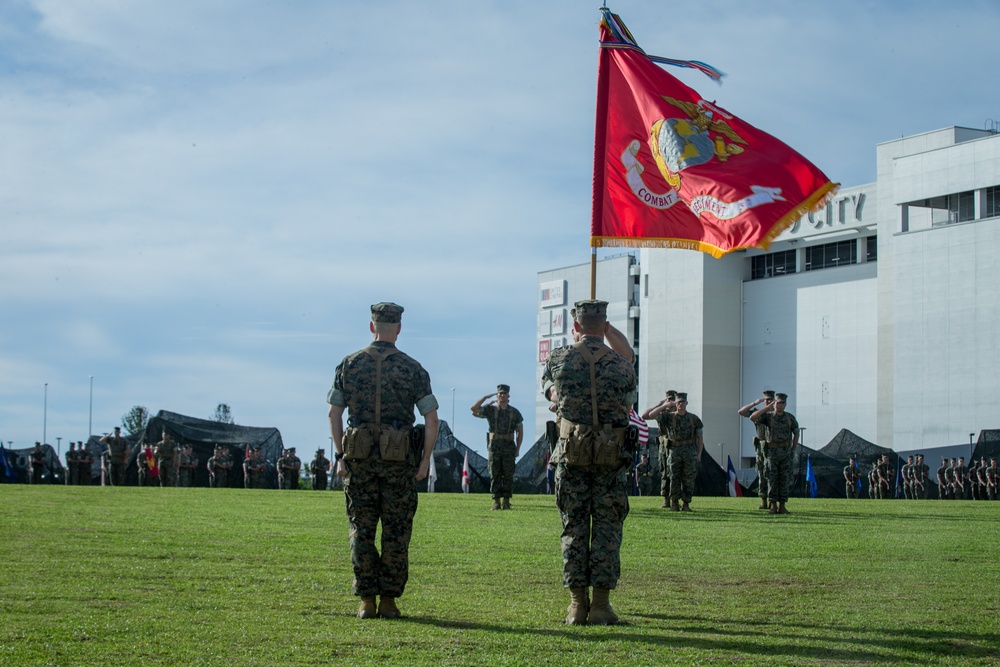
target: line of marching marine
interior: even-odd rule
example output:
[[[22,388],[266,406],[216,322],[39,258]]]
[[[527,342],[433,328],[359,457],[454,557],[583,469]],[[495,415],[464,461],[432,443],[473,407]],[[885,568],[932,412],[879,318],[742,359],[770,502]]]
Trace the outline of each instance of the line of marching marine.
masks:
[[[159,443],[143,447],[137,454],[135,462],[139,486],[193,487],[197,468],[200,464],[190,443],[178,443],[165,430]],[[119,426],[99,441],[105,446],[101,458],[103,483],[112,486],[124,486],[126,469],[130,448],[126,439],[121,436]],[[228,488],[238,482],[238,476],[232,471],[237,465],[231,446],[215,444],[213,455],[206,463],[210,488]],[[90,485],[93,457],[83,443],[71,443],[66,455],[66,485]],[[260,447],[247,447],[247,455],[242,462],[244,488],[271,488],[268,479],[268,464]],[[302,462],[296,455],[296,447],[287,447],[275,464],[279,489],[288,490],[298,489]],[[309,466],[313,490],[327,490],[331,463],[321,447]],[[35,479],[34,469],[44,470],[44,455],[37,456],[32,452],[33,483]],[[40,445],[36,444],[35,452],[41,452]]]
[[[937,498],[944,500],[998,500],[997,484],[1000,479],[1000,471],[995,457],[991,457],[988,464],[986,457],[981,457],[978,463],[974,458],[970,465],[966,466],[964,457],[950,458],[942,457],[941,466],[936,470]],[[884,454],[881,459],[873,463],[867,475],[869,484],[868,493],[870,499],[885,499],[902,497],[906,499],[931,499],[930,467],[925,463],[923,454],[910,455],[901,467],[898,477],[888,455]],[[845,486],[847,498],[857,498],[860,493],[862,471],[853,455],[844,470]]]

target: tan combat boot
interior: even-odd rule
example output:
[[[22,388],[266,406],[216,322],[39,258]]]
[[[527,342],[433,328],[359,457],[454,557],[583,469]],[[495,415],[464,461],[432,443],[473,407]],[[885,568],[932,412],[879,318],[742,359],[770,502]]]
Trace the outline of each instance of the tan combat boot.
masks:
[[[775,501],[771,500],[770,502],[769,500],[768,510],[770,514],[777,514],[778,510],[777,505]]]
[[[566,624],[575,625],[585,624],[587,620],[589,608],[588,591],[587,587],[576,587],[570,589],[571,597],[571,601],[567,611]]]
[[[769,509],[768,504],[766,497],[761,497],[761,503],[758,509],[761,510],[765,510]]]
[[[511,510],[510,499],[505,497],[502,501],[502,510]]]
[[[661,508],[669,508],[669,500],[667,496],[664,496],[663,503],[662,501]]]
[[[383,595],[380,599],[378,607],[378,616],[385,619],[395,619],[401,617],[401,613],[395,602],[395,598]]]
[[[588,624],[593,625],[612,625],[617,624],[619,620],[618,616],[614,612],[609,601],[610,589],[593,587],[593,599],[587,619]]]
[[[671,502],[670,511],[674,511],[675,512],[680,511],[680,507],[679,502],[678,500],[674,500],[672,501]]]
[[[357,615],[361,619],[373,618],[376,617],[376,600],[375,596],[362,596]]]
[[[492,505],[491,510],[500,510],[501,508],[500,500],[498,499],[494,499]]]
[[[776,513],[783,514],[789,514],[789,512],[786,508],[784,503],[783,502],[778,504],[778,512]]]
[[[693,511],[690,506],[688,502],[684,502],[681,508],[681,511],[686,512],[691,512]]]

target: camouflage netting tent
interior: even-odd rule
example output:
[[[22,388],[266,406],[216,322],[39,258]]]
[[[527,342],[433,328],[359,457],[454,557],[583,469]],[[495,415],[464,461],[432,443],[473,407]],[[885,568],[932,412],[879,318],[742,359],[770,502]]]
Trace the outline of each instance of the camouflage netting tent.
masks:
[[[547,490],[547,476],[550,447],[548,439],[543,434],[532,446],[528,451],[523,453],[515,465],[514,484],[514,493],[531,494],[544,494]]]
[[[860,469],[862,486],[858,497],[868,497],[869,489],[868,475],[874,463],[878,461],[883,455],[887,454],[895,472],[899,465],[899,456],[891,449],[879,446],[866,440],[846,429],[842,430],[826,445],[819,450],[820,453],[835,460],[839,463],[838,482],[839,494],[828,496],[821,491],[818,497],[846,497],[843,468],[847,466],[851,455],[855,455]],[[932,497],[936,497],[936,485],[932,484],[933,488],[929,492]],[[933,468],[930,476],[933,481]]]
[[[1000,429],[985,429],[980,432],[973,454],[974,459],[986,458],[987,462],[994,457],[998,459],[998,465],[1000,465]]]
[[[470,493],[488,492],[490,483],[488,460],[458,440],[454,435],[448,423],[442,420],[439,424],[438,434],[433,453],[437,476],[435,483],[435,492],[462,492],[462,471],[466,454],[468,454],[470,473]],[[427,490],[427,479],[418,483],[418,490],[422,492]]]
[[[162,432],[166,431],[179,443],[192,445],[194,455],[198,460],[194,485],[205,487],[209,485],[207,462],[214,454],[215,444],[226,446],[230,451],[234,464],[229,480],[230,486],[243,487],[243,473],[242,465],[247,447],[260,448],[268,464],[267,477],[269,486],[277,489],[277,474],[274,464],[281,457],[283,446],[281,435],[277,428],[243,426],[196,418],[161,410],[150,419],[139,441],[129,451],[126,473],[126,485],[137,485],[136,455],[147,446],[152,446],[161,440]]]
[[[9,479],[4,473],[3,462],[0,462],[0,482],[30,483],[30,458],[35,446],[25,449],[3,449],[9,464],[17,479]],[[65,480],[65,469],[59,460],[56,450],[50,445],[41,446],[45,457],[45,467],[42,477],[42,483],[49,484],[63,484]]]

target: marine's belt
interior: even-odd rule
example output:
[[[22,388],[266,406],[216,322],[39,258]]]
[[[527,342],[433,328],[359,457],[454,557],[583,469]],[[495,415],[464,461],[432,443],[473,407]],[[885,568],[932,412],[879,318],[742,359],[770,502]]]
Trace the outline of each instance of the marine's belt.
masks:
[[[491,441],[496,440],[513,441],[514,439],[513,434],[500,434],[490,433],[489,435]]]
[[[624,428],[628,425],[616,426],[612,424],[600,424],[596,426],[590,424],[576,423],[563,418],[560,422],[560,438],[564,439],[568,437],[572,434],[575,428],[580,428],[610,431],[614,429]]]
[[[683,446],[692,445],[696,443],[696,440],[692,439],[687,440],[671,441],[671,444],[669,446],[671,449]]]
[[[773,448],[780,448],[790,446],[790,441],[779,441],[777,442],[767,442],[766,445]]]

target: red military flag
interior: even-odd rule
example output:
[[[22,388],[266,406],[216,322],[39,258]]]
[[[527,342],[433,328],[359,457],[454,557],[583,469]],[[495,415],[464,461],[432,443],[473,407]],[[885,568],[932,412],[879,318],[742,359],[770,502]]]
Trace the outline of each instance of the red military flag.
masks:
[[[660,247],[694,249],[719,257],[734,250],[752,247],[766,248],[777,235],[805,214],[823,206],[840,185],[830,181],[818,168],[779,140],[759,130],[697,93],[659,67],[654,61],[694,67],[713,76],[713,69],[695,61],[673,61],[645,54],[618,16],[604,9],[600,32],[591,246]]]

